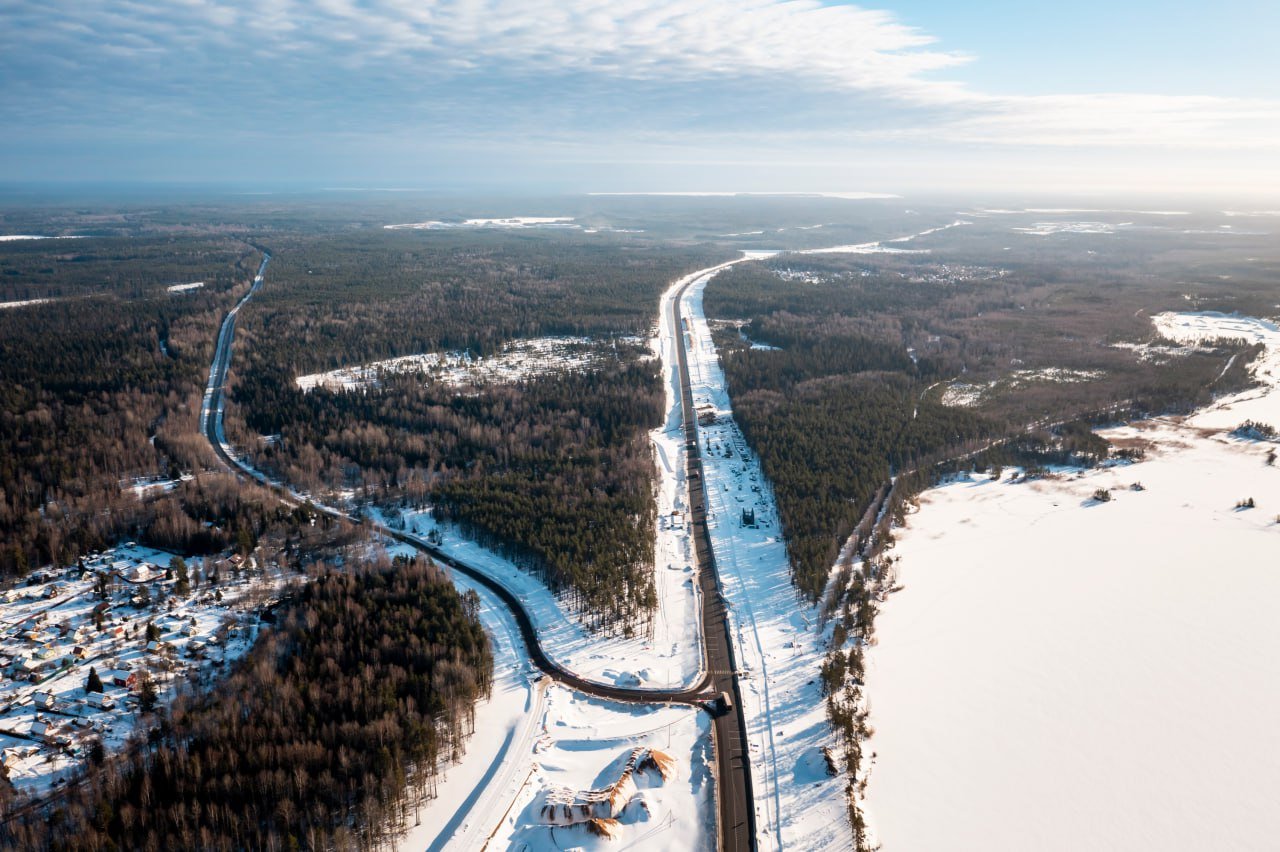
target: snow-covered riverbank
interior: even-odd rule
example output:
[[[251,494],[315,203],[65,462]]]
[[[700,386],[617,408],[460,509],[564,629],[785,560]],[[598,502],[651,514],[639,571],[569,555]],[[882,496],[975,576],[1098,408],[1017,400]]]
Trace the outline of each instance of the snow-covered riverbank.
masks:
[[[1268,345],[1253,371],[1267,387],[1227,397],[1186,420],[1159,420],[1105,431],[1106,438],[1147,450],[1142,462],[1025,482],[972,475],[927,492],[898,538],[899,580],[906,587],[886,603],[877,621],[878,647],[868,656],[868,689],[875,732],[868,749],[876,754],[865,807],[884,849],[1273,849],[1280,823],[1270,792],[1280,787],[1280,737],[1273,719],[1280,692],[1280,635],[1273,615],[1280,588],[1275,555],[1280,544],[1280,470],[1267,462],[1275,443],[1231,436],[1244,419],[1280,424],[1280,334],[1271,322],[1212,314],[1166,314],[1155,318],[1162,335],[1185,342],[1214,337],[1245,337]],[[1110,492],[1109,502],[1092,499],[1099,488]]]

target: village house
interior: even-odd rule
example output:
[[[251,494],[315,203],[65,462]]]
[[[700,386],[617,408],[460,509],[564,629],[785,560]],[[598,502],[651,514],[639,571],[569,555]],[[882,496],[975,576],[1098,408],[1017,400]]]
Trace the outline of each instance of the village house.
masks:
[[[104,681],[108,681],[113,685],[120,688],[133,689],[137,682],[137,677],[135,673],[126,671],[114,671],[105,673]]]
[[[51,744],[55,742],[59,734],[59,728],[56,723],[42,716],[37,716],[31,726],[30,730],[33,737],[44,741]]]
[[[91,692],[87,694],[86,699],[87,704],[103,710],[112,710],[115,706],[115,701],[114,697],[106,693]]]

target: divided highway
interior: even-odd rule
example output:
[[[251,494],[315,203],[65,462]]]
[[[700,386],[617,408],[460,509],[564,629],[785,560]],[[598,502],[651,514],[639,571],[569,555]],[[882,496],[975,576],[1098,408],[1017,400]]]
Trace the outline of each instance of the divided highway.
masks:
[[[676,347],[681,392],[680,401],[683,429],[686,441],[686,458],[691,524],[701,589],[703,642],[709,665],[708,671],[717,694],[732,696],[733,710],[715,715],[713,724],[718,780],[719,830],[722,849],[756,849],[755,809],[745,719],[725,602],[720,585],[707,523],[707,500],[688,363],[686,333],[679,308],[689,287],[704,275],[714,274],[712,269],[691,276],[675,293],[671,301],[672,328],[679,341]]]
[[[611,700],[635,703],[681,703],[712,711],[716,752],[719,847],[730,852],[756,849],[755,816],[744,719],[726,613],[726,605],[720,589],[706,521],[706,503],[685,344],[678,306],[685,292],[701,273],[690,276],[672,300],[673,330],[679,337],[678,353],[683,427],[686,439],[690,506],[701,589],[704,675],[696,686],[680,690],[629,688],[596,684],[560,666],[545,653],[532,619],[517,596],[482,571],[455,558],[418,537],[373,522],[380,533],[411,546],[490,590],[513,614],[532,662],[554,680],[587,694]],[[261,288],[271,255],[266,252],[249,292],[229,311],[221,326],[202,407],[201,430],[220,459],[232,471],[272,489],[285,503],[310,506],[316,510],[357,523],[361,521],[335,508],[319,504],[270,479],[232,454],[224,442],[223,422],[224,390],[231,354],[236,314]],[[732,710],[725,713],[716,700],[723,695],[731,696]]]

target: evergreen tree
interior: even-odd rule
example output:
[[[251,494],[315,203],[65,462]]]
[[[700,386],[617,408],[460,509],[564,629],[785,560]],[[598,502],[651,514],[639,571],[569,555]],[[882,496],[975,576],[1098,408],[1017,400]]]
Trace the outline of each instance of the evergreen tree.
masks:
[[[138,677],[137,686],[139,705],[144,712],[149,712],[155,709],[159,695],[154,680],[148,672],[142,671]]]
[[[170,569],[176,582],[174,586],[174,593],[181,597],[185,597],[191,593],[191,585],[188,567],[182,557],[174,556],[170,563]]]

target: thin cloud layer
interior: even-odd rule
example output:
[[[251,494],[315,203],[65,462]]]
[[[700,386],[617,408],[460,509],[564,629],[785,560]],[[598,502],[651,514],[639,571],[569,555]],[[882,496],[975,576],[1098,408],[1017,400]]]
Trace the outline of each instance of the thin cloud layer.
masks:
[[[118,0],[12,0],[0,7],[0,107],[8,121],[70,138],[87,128],[143,139],[191,133],[260,131],[265,127],[298,134],[430,133],[433,138],[483,138],[499,129],[562,142],[625,132],[629,138],[758,134],[774,139],[818,137],[828,146],[868,140],[926,140],[974,144],[1267,149],[1280,146],[1280,100],[1118,93],[1027,96],[978,91],[957,80],[972,57],[940,47],[931,35],[903,24],[890,12],[804,0],[701,0],[697,3],[647,0],[177,0],[158,5]]]

